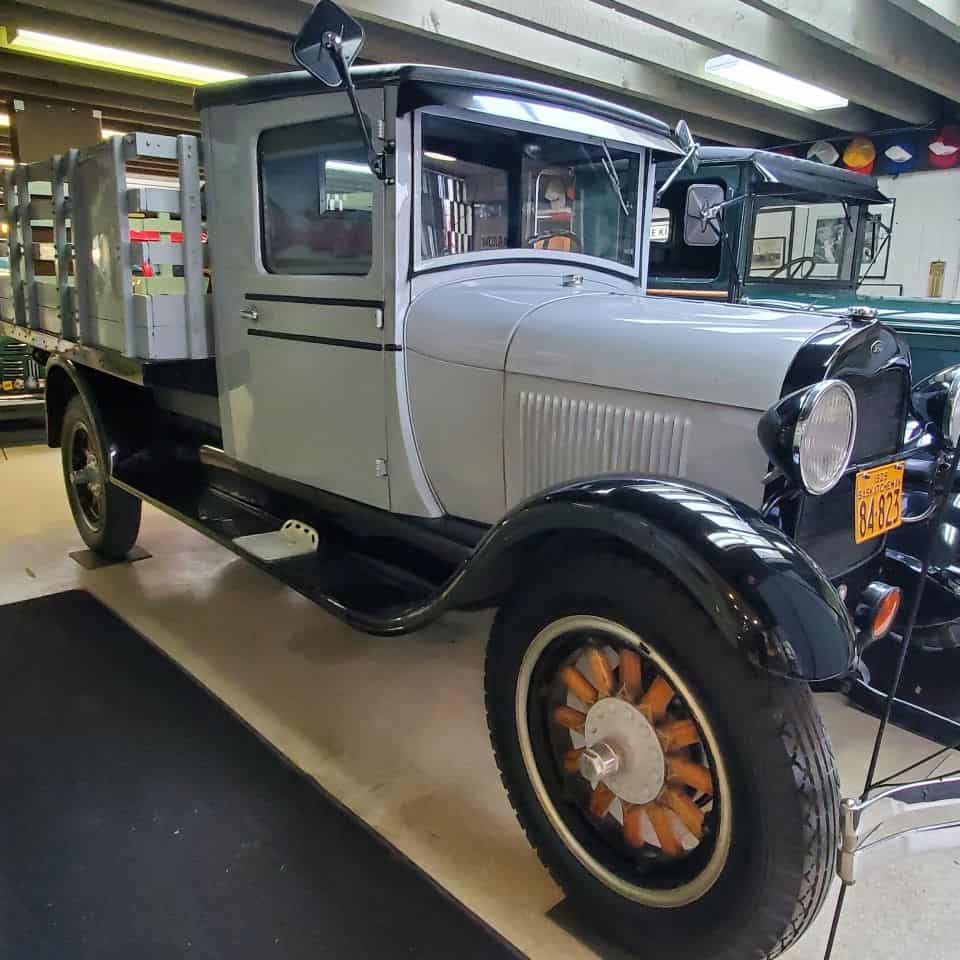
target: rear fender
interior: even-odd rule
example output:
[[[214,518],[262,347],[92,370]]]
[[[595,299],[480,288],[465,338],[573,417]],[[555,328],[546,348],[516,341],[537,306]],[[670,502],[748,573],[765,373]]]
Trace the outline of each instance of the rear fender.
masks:
[[[77,364],[62,356],[55,355],[47,362],[45,398],[48,446],[60,447],[63,419],[67,404],[74,395],[79,394],[88,413],[105,445],[111,474],[116,463],[135,454],[149,439],[149,431],[145,432],[150,422],[151,406],[147,389],[106,374]]]

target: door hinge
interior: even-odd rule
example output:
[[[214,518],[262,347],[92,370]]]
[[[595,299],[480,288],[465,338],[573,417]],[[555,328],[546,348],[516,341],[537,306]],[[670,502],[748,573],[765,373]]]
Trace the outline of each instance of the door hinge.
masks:
[[[377,477],[388,477],[388,462],[386,458],[377,458],[375,461],[375,473]]]

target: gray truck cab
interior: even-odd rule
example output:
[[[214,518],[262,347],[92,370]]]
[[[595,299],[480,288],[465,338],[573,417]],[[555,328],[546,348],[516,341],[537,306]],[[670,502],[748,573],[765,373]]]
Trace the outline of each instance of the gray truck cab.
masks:
[[[376,505],[415,514],[437,514],[436,500],[413,452],[412,406],[430,419],[450,418],[442,444],[490,435],[481,450],[457,455],[464,470],[478,470],[471,488],[484,489],[483,475],[503,458],[484,456],[500,432],[491,428],[501,405],[503,358],[517,302],[592,291],[642,291],[646,272],[645,226],[652,193],[652,162],[680,154],[666,126],[633,110],[527,82],[447,68],[403,65],[353,68],[359,107],[385,160],[385,179],[378,178],[367,163],[366,146],[346,92],[296,73],[259,78],[200,91],[198,98],[206,148],[210,234],[231,240],[214,250],[217,363],[224,448],[232,456],[270,471],[282,463],[291,477]],[[473,305],[489,307],[479,324],[455,309],[407,330],[409,305],[434,290],[464,279],[491,285]],[[431,395],[455,375],[463,408],[430,409]],[[489,499],[481,518],[493,520],[503,511],[502,498]],[[312,441],[302,442],[303,410],[312,411]],[[465,431],[462,415],[487,421]],[[436,432],[420,425],[425,446]],[[406,404],[407,376],[417,385]]]

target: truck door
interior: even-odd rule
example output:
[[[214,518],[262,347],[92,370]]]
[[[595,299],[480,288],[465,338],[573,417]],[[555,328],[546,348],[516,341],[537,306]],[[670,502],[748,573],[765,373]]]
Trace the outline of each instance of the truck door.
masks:
[[[245,464],[379,507],[390,506],[385,466],[386,450],[383,311],[384,287],[384,186],[368,169],[361,133],[343,92],[334,92],[241,105],[212,106],[204,111],[219,396],[225,451]],[[383,90],[360,91],[360,103],[375,134],[383,115]]]

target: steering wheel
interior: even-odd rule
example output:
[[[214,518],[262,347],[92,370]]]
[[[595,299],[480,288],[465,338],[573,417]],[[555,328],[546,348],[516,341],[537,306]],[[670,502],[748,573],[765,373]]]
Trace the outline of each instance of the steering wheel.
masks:
[[[561,238],[566,237],[570,239],[571,243],[571,252],[581,252],[581,245],[578,236],[572,231],[568,229],[564,229],[554,232],[545,232],[534,235],[527,240],[527,247],[536,248],[539,243],[544,245],[539,249],[550,249],[548,245],[549,241],[555,238]]]
[[[812,256],[802,256],[789,261],[783,264],[768,275],[768,279],[777,277],[784,275],[791,279],[806,279],[810,277],[817,265],[817,261]]]

